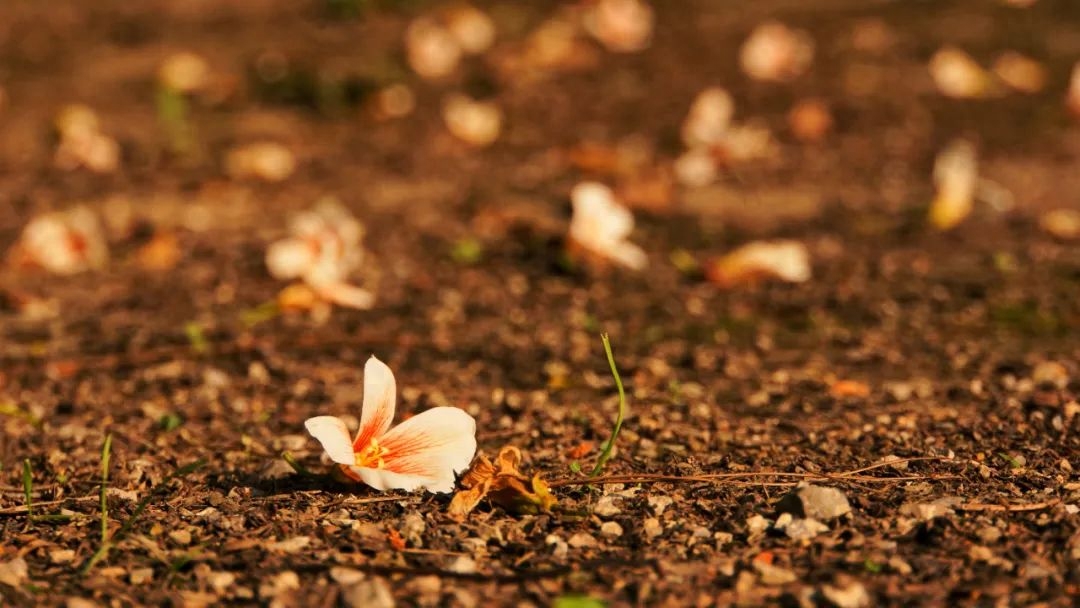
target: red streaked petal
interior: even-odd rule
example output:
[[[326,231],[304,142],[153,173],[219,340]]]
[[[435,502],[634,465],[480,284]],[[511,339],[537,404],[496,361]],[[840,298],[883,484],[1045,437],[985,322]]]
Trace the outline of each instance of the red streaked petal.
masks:
[[[361,450],[369,444],[371,440],[386,433],[392,422],[395,413],[396,383],[392,372],[386,365],[372,355],[364,366],[364,388],[360,427],[353,445],[355,451]]]
[[[419,484],[431,491],[446,492],[452,491],[455,473],[466,470],[474,457],[476,449],[475,420],[463,410],[452,407],[437,407],[421,413],[405,421],[379,438],[379,445],[386,450],[384,470],[401,477],[401,479],[385,478],[389,482],[414,482],[418,479],[428,480]]]
[[[305,426],[309,433],[319,441],[326,452],[335,463],[351,465],[355,463],[355,457],[348,429],[344,422],[339,418],[331,416],[320,416],[305,420]]]

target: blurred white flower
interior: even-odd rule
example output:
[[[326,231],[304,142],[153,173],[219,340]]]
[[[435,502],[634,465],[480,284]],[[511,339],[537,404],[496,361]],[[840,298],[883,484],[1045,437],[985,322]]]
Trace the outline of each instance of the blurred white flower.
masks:
[[[588,6],[583,18],[583,24],[587,32],[595,38],[607,49],[614,52],[636,52],[648,47],[652,37],[654,17],[653,11],[649,4],[641,0],[597,0]]]
[[[776,279],[794,283],[805,282],[811,278],[811,269],[808,250],[802,242],[787,240],[753,242],[743,246],[713,262],[706,267],[706,275],[709,281],[722,287],[728,287],[770,279]]]
[[[85,207],[77,207],[67,211],[47,213],[34,218],[25,227],[20,238],[14,245],[9,258],[15,266],[41,268],[54,274],[69,275],[104,267],[108,261],[108,246],[100,223],[95,214]]]
[[[805,73],[813,62],[814,50],[813,40],[806,31],[792,29],[779,22],[767,21],[757,27],[741,47],[739,58],[743,71],[753,79],[767,81],[786,81],[791,80]]]
[[[955,140],[940,152],[935,161],[933,176],[937,192],[929,208],[929,222],[941,230],[951,229],[964,220],[970,213],[973,207],[978,181],[976,152],[973,144],[965,140]]]
[[[498,106],[493,102],[473,100],[466,96],[459,94],[452,94],[443,103],[443,118],[449,131],[456,137],[465,142],[478,147],[485,147],[492,144],[498,138],[501,128],[502,114]]]
[[[297,215],[290,224],[290,236],[271,244],[266,252],[266,264],[271,275],[282,280],[300,279],[318,296],[333,303],[354,308],[368,308],[374,304],[374,296],[369,291],[347,284],[348,275],[362,263],[364,253],[361,244],[363,226],[336,201],[323,200],[312,210]]]
[[[647,264],[647,256],[642,249],[626,240],[633,228],[633,218],[631,212],[616,201],[614,194],[610,188],[597,182],[581,182],[571,190],[571,198],[573,213],[569,230],[569,244],[583,249],[602,258],[608,259],[634,270],[642,270]]]
[[[954,47],[944,47],[936,52],[931,59],[929,65],[929,71],[939,91],[947,97],[965,99],[985,97],[992,93],[991,80],[988,73],[967,53]]]

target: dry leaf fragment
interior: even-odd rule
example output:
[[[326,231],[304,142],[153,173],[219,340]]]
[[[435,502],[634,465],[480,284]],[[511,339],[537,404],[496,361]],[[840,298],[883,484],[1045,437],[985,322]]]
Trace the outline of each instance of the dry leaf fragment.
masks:
[[[461,521],[485,498],[512,513],[523,514],[550,513],[558,502],[538,473],[530,479],[517,469],[522,459],[521,451],[513,446],[507,446],[500,451],[494,464],[484,456],[480,456],[459,482],[463,488],[453,498],[448,508],[449,516]]]
[[[390,527],[387,531],[387,540],[393,550],[399,552],[403,551],[406,548],[406,544],[405,540],[397,529]]]
[[[831,384],[829,391],[830,395],[836,398],[867,398],[870,394],[870,387],[865,383],[854,380],[837,380]]]
[[[280,182],[292,175],[296,168],[296,159],[293,153],[285,146],[279,143],[271,142],[258,142],[239,146],[229,151],[225,158],[225,169],[227,174],[236,179],[255,178],[270,182]]]
[[[106,173],[114,171],[119,164],[120,152],[119,144],[112,138],[101,132],[99,119],[93,110],[83,105],[75,104],[66,107],[59,113],[54,123],[59,137],[59,142],[54,159],[57,166],[65,170],[71,170],[82,167],[98,173]]]
[[[794,105],[788,114],[788,124],[795,138],[804,142],[820,142],[833,127],[833,118],[828,106],[823,100],[810,98],[803,100]]]
[[[172,269],[180,259],[181,253],[178,240],[176,234],[170,231],[158,231],[150,240],[140,247],[136,254],[136,258],[140,267],[149,271],[166,271]]]
[[[761,241],[748,244],[714,261],[706,267],[706,278],[711,282],[725,288],[745,284],[749,284],[768,279],[777,279],[789,282],[806,282],[811,276],[811,270],[808,249],[800,242],[788,240]]]
[[[970,213],[973,207],[978,178],[977,171],[977,160],[974,146],[966,140],[956,140],[941,151],[935,161],[933,175],[936,187],[936,195],[930,206],[929,219],[932,225],[942,230],[951,229],[964,220]]]

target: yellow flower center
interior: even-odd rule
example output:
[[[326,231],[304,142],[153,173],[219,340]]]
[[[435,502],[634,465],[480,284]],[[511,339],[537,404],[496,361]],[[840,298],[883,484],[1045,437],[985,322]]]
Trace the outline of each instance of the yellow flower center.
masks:
[[[370,468],[385,468],[384,456],[389,453],[389,449],[379,446],[377,439],[373,438],[365,448],[355,454],[355,465],[359,467]]]

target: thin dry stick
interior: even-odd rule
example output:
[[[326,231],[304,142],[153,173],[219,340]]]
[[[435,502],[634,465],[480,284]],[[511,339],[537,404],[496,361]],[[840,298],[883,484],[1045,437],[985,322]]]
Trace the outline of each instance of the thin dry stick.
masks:
[[[1022,512],[1042,510],[1059,505],[1062,501],[1059,499],[1055,499],[1036,503],[1020,504],[1014,504],[1010,505],[1006,504],[980,503],[965,503],[954,506],[955,509],[965,511],[989,511],[1012,512]]]
[[[766,471],[693,475],[639,474],[613,475],[584,479],[569,479],[555,480],[549,483],[549,487],[557,487],[597,483],[601,484],[632,483],[672,483],[693,482],[712,483],[723,482],[741,485],[749,485],[794,486],[797,482],[764,482],[760,481],[746,482],[741,480],[767,478],[791,478],[803,480],[821,480],[852,481],[875,483],[903,481],[954,479],[959,477],[954,475],[940,476],[926,476],[922,475],[891,477],[877,477],[862,475],[860,473],[882,467],[917,460],[931,460],[948,461],[952,459],[940,457],[918,457],[874,464],[857,469],[836,473],[800,473],[776,471]]]

